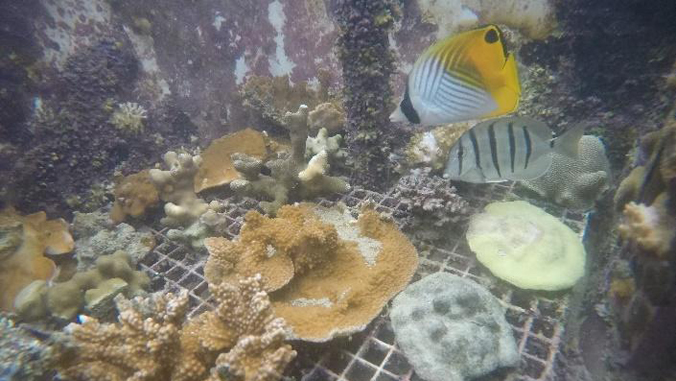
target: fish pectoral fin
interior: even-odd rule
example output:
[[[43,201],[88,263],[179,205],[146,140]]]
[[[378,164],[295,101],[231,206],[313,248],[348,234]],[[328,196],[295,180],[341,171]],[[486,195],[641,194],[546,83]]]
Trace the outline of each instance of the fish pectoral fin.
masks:
[[[505,86],[513,92],[517,97],[517,104],[518,102],[518,98],[521,94],[521,90],[517,67],[517,66],[514,54],[510,53],[507,58],[501,72],[505,79]]]
[[[578,125],[566,131],[560,136],[554,139],[554,151],[563,155],[567,156],[571,158],[578,158],[578,148],[579,142],[584,133],[584,126]]]
[[[513,54],[509,54],[509,55],[495,81],[496,82],[502,85],[496,86],[491,90],[491,94],[498,106],[488,117],[498,116],[514,112],[518,107],[521,91],[516,62]]]

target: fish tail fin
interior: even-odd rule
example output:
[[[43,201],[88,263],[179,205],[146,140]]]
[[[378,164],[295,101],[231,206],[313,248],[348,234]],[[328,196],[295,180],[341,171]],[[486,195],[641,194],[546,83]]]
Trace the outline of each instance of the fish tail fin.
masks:
[[[584,126],[578,125],[566,131],[561,135],[553,140],[553,147],[555,151],[562,154],[572,158],[578,158],[578,144],[580,140],[584,133]]]

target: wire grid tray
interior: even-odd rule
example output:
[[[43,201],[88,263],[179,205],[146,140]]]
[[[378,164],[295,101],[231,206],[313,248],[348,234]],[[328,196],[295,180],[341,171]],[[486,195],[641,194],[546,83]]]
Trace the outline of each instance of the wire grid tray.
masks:
[[[496,278],[485,268],[476,261],[464,238],[466,226],[461,226],[441,245],[412,240],[420,255],[419,266],[413,281],[435,272],[444,271],[475,280],[489,289],[506,307],[506,319],[513,329],[521,359],[519,367],[496,374],[482,380],[538,381],[551,379],[561,337],[568,299],[565,293],[537,292],[520,290]],[[369,381],[420,380],[396,344],[386,310],[362,332],[324,344],[294,343],[299,356],[288,371],[291,380],[316,381]],[[141,262],[142,268],[152,276],[154,290],[164,289],[173,292],[184,289],[189,291],[191,317],[213,307],[214,303],[202,274],[206,256],[169,240],[162,231],[155,231],[158,244]],[[409,216],[406,207],[396,198],[395,189],[383,194],[355,188],[349,193],[330,199],[319,199],[319,205],[330,206],[340,201],[356,212],[362,203],[369,202],[380,212],[391,214],[397,223],[401,225],[401,217]],[[472,212],[480,212],[488,202],[525,198],[512,184],[493,184],[457,192],[470,203]],[[246,212],[255,208],[256,202],[246,198],[241,204],[229,204],[226,213],[228,224],[225,237],[233,240],[239,232]],[[530,199],[528,201],[541,207],[558,218],[582,236],[587,221],[586,216]]]

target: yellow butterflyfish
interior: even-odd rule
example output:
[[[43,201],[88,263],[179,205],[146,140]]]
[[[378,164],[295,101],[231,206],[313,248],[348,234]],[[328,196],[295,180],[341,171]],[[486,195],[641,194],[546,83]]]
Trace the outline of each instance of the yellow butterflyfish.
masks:
[[[501,29],[494,25],[490,25],[451,36],[432,45],[417,59],[409,73],[402,101],[389,118],[394,122],[405,122],[427,125],[434,125],[499,116],[512,112],[517,108],[521,91],[514,55],[505,50]]]

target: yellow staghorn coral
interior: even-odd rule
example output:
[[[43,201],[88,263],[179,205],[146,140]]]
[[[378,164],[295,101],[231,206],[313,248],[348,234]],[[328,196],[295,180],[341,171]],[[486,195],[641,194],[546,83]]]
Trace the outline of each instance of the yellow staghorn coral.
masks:
[[[347,211],[336,208],[322,208],[306,203],[292,206],[284,206],[278,211],[277,218],[265,217],[256,212],[247,213],[238,241],[231,241],[221,238],[211,238],[205,241],[210,254],[205,270],[205,276],[210,283],[228,282],[262,271],[265,284],[269,289],[280,288],[269,294],[275,313],[286,320],[293,330],[292,337],[304,340],[320,342],[362,330],[381,310],[388,300],[407,285],[417,266],[417,252],[403,234],[390,222],[383,221],[374,211],[366,211],[355,221]],[[277,283],[278,272],[292,277],[285,286]]]
[[[137,381],[213,381],[235,379],[242,381],[275,381],[280,379],[283,368],[297,355],[289,345],[284,344],[287,329],[284,320],[274,317],[267,294],[262,290],[259,276],[244,279],[236,285],[222,284],[210,288],[219,306],[213,311],[204,313],[185,323],[188,301],[187,291],[178,295],[157,293],[145,298],[126,299],[121,296],[115,297],[120,314],[116,324],[103,324],[93,318],[86,318],[82,324],[71,324],[64,339],[66,350],[57,351],[55,365],[62,378],[71,380],[104,381],[132,380]]]
[[[65,254],[72,251],[74,247],[74,242],[68,230],[68,223],[62,219],[48,220],[44,212],[23,216],[10,208],[0,211],[0,288],[2,292],[0,299],[0,310],[9,311],[13,310],[13,302],[17,294],[25,287],[35,280],[48,280],[55,274],[56,266],[52,260],[44,256],[44,254],[55,255]]]

